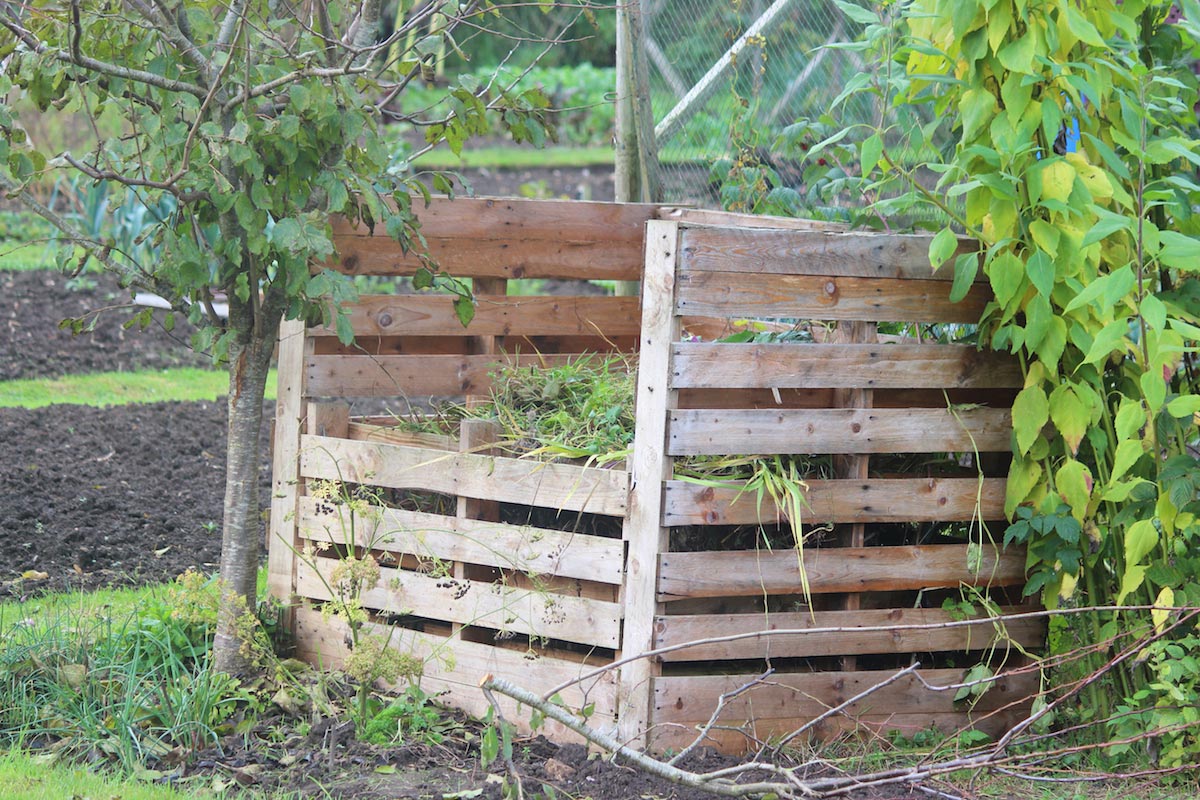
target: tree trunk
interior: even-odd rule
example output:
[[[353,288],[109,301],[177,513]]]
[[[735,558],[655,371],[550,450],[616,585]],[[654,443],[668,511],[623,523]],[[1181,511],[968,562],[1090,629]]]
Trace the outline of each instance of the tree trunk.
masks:
[[[250,662],[242,647],[246,629],[238,625],[239,618],[255,609],[261,520],[258,489],[260,452],[259,439],[262,424],[264,395],[275,339],[274,335],[267,337],[252,337],[250,342],[231,346],[229,367],[228,424],[223,540],[220,563],[221,599],[217,633],[214,645],[215,668],[234,674],[247,671]]]

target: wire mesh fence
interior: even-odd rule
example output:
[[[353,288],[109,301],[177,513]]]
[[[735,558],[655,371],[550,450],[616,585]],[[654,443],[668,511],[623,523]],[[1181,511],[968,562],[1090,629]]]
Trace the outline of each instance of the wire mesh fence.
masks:
[[[862,27],[827,0],[641,0],[645,26],[642,38],[649,74],[663,199],[719,208],[721,183],[738,156],[763,159],[785,181],[799,181],[799,170],[775,144],[782,130],[800,118],[815,119],[827,111],[852,76],[868,69],[856,52],[829,47],[858,37]],[[876,110],[863,97],[839,108],[839,123],[875,122]]]

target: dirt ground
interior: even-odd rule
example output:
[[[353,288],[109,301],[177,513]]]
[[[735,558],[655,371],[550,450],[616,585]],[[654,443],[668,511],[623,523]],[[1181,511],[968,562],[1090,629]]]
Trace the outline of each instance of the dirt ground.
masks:
[[[0,409],[0,595],[25,597],[52,589],[142,584],[168,580],[189,567],[211,571],[219,555],[225,439],[223,402],[211,403],[164,403],[100,409],[62,405],[36,410]],[[232,776],[240,784],[270,792],[284,788],[321,798],[501,797],[500,784],[481,769],[478,758],[478,727],[468,723],[439,746],[374,747],[357,742],[336,720],[321,722],[305,733],[286,733],[289,722],[278,715],[265,717],[251,735],[232,737],[187,765],[163,766],[175,777],[192,776],[203,783]],[[94,333],[75,337],[58,329],[58,320],[123,301],[114,281],[101,275],[69,286],[59,274],[45,272],[0,274],[0,380],[202,364],[206,359],[185,347],[186,333],[123,331],[120,314],[103,316]],[[514,753],[527,792],[542,792],[545,784],[561,797],[625,800],[629,798],[697,799],[711,795],[675,786],[593,756],[579,745],[561,747],[538,738],[518,742]],[[570,187],[594,180],[594,200],[612,176],[546,170],[515,176],[519,182],[556,180],[551,190],[573,196]],[[851,796],[858,800],[918,797],[904,789],[877,789]],[[474,175],[476,190],[495,192],[514,177]],[[269,501],[269,464],[264,440],[261,490],[264,504]],[[702,753],[694,766],[714,767],[714,756]]]

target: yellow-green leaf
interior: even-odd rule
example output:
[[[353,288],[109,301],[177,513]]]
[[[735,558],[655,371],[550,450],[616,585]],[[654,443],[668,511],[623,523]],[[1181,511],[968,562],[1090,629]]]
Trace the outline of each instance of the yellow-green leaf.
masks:
[[[1121,584],[1121,588],[1116,600],[1118,605],[1123,603],[1126,597],[1140,588],[1144,581],[1148,567],[1143,565],[1126,566]]]
[[[1012,409],[1013,428],[1015,433],[1019,452],[1026,455],[1049,418],[1049,404],[1045,393],[1041,386],[1031,386],[1022,390],[1015,398]]]
[[[1175,597],[1172,587],[1163,587],[1154,601],[1154,607],[1151,612],[1152,619],[1156,632],[1161,635],[1170,616],[1170,609],[1175,606]]]
[[[1072,455],[1076,454],[1091,417],[1090,411],[1070,386],[1062,384],[1053,391],[1049,399],[1049,410],[1050,418],[1069,447]]]
[[[1113,465],[1109,479],[1110,486],[1115,483],[1140,459],[1144,452],[1143,446],[1140,440],[1134,439],[1126,439],[1119,444],[1114,456]]]
[[[1058,470],[1055,475],[1055,485],[1059,493],[1070,508],[1074,517],[1081,522],[1085,518],[1091,493],[1090,489],[1092,481],[1090,473],[1082,462],[1069,458]]]
[[[1153,522],[1147,519],[1135,521],[1126,532],[1124,540],[1124,549],[1126,568],[1139,563],[1156,548],[1159,541],[1159,534]]]
[[[1013,459],[1006,486],[1005,513],[1007,517],[1011,518],[1016,508],[1028,498],[1030,494],[1038,484],[1042,475],[1042,468],[1037,462],[1031,459],[1018,457]]]

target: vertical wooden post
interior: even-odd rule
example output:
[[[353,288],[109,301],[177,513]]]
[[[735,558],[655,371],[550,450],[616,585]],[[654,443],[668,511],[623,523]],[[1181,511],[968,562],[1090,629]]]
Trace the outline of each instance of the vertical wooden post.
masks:
[[[507,279],[501,278],[474,278],[472,282],[472,291],[475,296],[504,296],[507,291]],[[499,348],[499,337],[492,335],[470,337],[470,349],[472,353],[479,355],[495,355]],[[471,407],[486,402],[491,398],[483,394],[469,394],[465,399],[466,406]]]
[[[658,556],[669,548],[669,530],[661,524],[664,482],[671,475],[671,459],[666,454],[666,425],[668,412],[676,405],[675,393],[670,386],[670,349],[680,332],[674,297],[676,257],[678,246],[678,223],[666,221],[649,221],[646,232],[646,258],[642,297],[642,323],[636,403],[635,439],[631,463],[631,491],[623,534],[626,544],[626,572],[623,597],[624,627],[620,656],[624,657],[653,649],[655,617],[660,610],[657,600]],[[618,733],[623,742],[647,746],[653,699],[653,679],[661,670],[660,664],[641,658],[620,668],[618,703]]]
[[[290,605],[295,589],[296,562],[295,549],[299,546],[296,517],[300,492],[299,479],[299,446],[302,420],[306,413],[304,397],[305,358],[310,346],[303,321],[287,321],[281,324],[278,363],[278,382],[274,429],[272,476],[272,494],[268,532],[268,592],[286,605]],[[283,624],[290,626],[293,619],[288,611]]]
[[[877,341],[877,326],[875,322],[839,321],[836,341],[847,343],[869,343]],[[864,480],[869,476],[869,456],[863,455],[836,456],[834,462],[836,478]],[[834,402],[837,407],[866,409],[873,406],[873,391],[869,389],[851,388],[834,390]],[[841,526],[839,537],[841,545],[849,547],[863,547],[865,538],[865,526],[862,522]],[[861,607],[861,597],[857,594],[847,594],[842,608],[855,611]],[[857,659],[853,656],[842,656],[841,668],[845,670],[855,670]]]
[[[654,137],[654,119],[650,101],[647,65],[642,42],[645,22],[640,0],[627,0],[617,6],[616,54],[615,185],[615,199],[619,202],[657,202],[662,198],[658,178],[657,150]],[[637,281],[619,281],[615,293],[620,296],[636,296],[638,289]]]
[[[490,454],[491,450],[484,447],[496,442],[498,438],[498,426],[493,421],[485,419],[463,419],[460,424],[459,451],[467,453]],[[485,500],[460,496],[457,498],[456,513],[457,519],[470,519],[492,521],[499,521],[499,502],[492,500]],[[465,563],[455,561],[451,566],[451,574],[456,580],[477,579],[490,579],[490,576],[474,574],[488,569],[477,565],[472,569]],[[452,623],[451,628],[454,635],[470,640],[473,638],[463,633],[464,626],[460,623]]]

